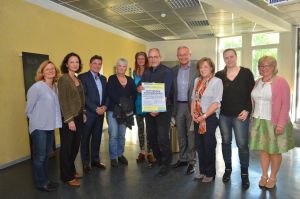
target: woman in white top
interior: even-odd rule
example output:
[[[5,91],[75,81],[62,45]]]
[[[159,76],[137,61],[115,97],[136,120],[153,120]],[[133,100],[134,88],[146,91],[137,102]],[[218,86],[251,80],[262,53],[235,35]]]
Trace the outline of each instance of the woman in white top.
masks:
[[[216,172],[216,154],[215,150],[216,146],[216,141],[215,132],[219,122],[218,118],[220,107],[220,103],[222,99],[223,89],[223,85],[221,79],[214,77],[215,70],[215,66],[212,60],[209,58],[204,57],[198,61],[197,68],[200,73],[200,77],[195,79],[193,92],[191,106],[191,112],[194,123],[195,141],[195,145],[198,156],[200,174],[199,178],[203,178],[201,182],[211,182],[215,178]]]
[[[259,182],[259,187],[264,188],[274,188],[276,183],[276,177],[280,167],[282,159],[281,153],[286,152],[294,147],[293,127],[290,121],[289,115],[290,105],[290,89],[287,81],[283,78],[277,75],[277,62],[275,58],[270,56],[262,56],[258,62],[258,68],[259,72],[262,77],[256,81],[256,84],[251,94],[254,109],[252,115],[253,119],[251,131],[250,144],[251,150],[260,150],[260,159],[262,170],[261,180]],[[271,164],[271,170],[270,177],[268,177],[268,169]]]
[[[61,119],[61,115],[59,102],[56,88],[55,83],[59,75],[59,71],[56,67],[51,61],[47,60],[47,61],[42,62],[38,69],[35,77],[36,83],[33,84],[28,91],[27,96],[26,113],[29,119],[29,130],[31,139],[33,146],[33,170],[34,180],[37,188],[42,191],[47,191],[47,192],[56,190],[58,184],[50,181],[47,174],[48,164],[48,155],[53,145],[54,139],[54,128],[60,128],[62,124]]]

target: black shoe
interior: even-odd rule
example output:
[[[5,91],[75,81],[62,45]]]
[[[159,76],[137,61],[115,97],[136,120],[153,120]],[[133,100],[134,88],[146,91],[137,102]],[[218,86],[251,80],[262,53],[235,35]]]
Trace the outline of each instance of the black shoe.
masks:
[[[48,187],[55,188],[55,189],[58,188],[59,184],[55,182],[51,181],[49,181],[48,186]]]
[[[195,172],[195,170],[194,165],[190,164],[189,164],[186,171],[186,174],[189,175]]]
[[[111,167],[116,168],[118,167],[118,163],[117,159],[112,159],[111,162]]]
[[[121,164],[128,165],[128,161],[123,155],[119,157],[118,156],[118,160]]]
[[[83,171],[85,174],[89,174],[91,171],[92,170],[90,166],[88,165],[84,165],[83,170]]]
[[[228,182],[230,179],[232,171],[232,169],[225,169],[225,171],[222,179],[224,183],[225,182]]]
[[[172,168],[176,168],[188,165],[188,164],[189,163],[185,162],[178,160],[174,165],[173,163]]]
[[[106,169],[106,167],[103,163],[99,162],[92,162],[91,165],[92,167],[96,167],[100,169],[104,169],[102,170]]]
[[[247,189],[251,186],[250,185],[248,174],[241,174],[242,183],[242,187],[245,189]]]
[[[169,170],[169,166],[163,165],[162,165],[158,173],[159,176],[164,176],[168,174]]]
[[[58,189],[51,186],[50,187],[48,183],[47,185],[41,187],[37,187],[37,189],[41,191],[48,192],[56,191]]]

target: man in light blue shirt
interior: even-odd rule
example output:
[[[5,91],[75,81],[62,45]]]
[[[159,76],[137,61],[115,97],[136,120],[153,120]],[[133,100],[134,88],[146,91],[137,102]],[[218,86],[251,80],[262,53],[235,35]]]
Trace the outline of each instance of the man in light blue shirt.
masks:
[[[108,101],[106,97],[106,85],[107,81],[105,77],[99,73],[101,69],[102,65],[102,57],[95,54],[90,60],[90,71],[79,75],[79,79],[81,80],[84,90],[86,102],[85,106],[87,118],[87,122],[85,123],[84,130],[81,141],[81,157],[83,165],[83,170],[87,175],[91,170],[91,166],[96,167],[102,169],[106,168],[104,164],[100,162],[99,152],[100,148],[103,126],[104,116],[107,106]],[[89,152],[91,148],[91,153]]]
[[[189,48],[185,46],[180,46],[177,50],[177,56],[179,64],[173,67],[174,83],[174,102],[173,117],[175,117],[176,122],[176,126],[178,134],[179,150],[179,160],[171,167],[175,168],[188,165],[185,173],[189,175],[195,172],[195,151],[194,142],[195,138],[194,136],[194,132],[190,130],[192,120],[190,110],[190,106],[191,98],[193,87],[194,79],[200,75],[195,65],[192,65],[190,60],[191,58],[191,53]]]

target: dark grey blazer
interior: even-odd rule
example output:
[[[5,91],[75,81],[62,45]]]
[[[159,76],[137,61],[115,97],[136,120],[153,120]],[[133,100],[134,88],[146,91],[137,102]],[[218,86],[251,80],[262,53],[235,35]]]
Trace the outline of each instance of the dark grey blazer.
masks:
[[[199,72],[196,67],[196,65],[191,64],[189,79],[188,96],[189,108],[191,104],[191,99],[194,83],[195,78],[199,77]],[[174,104],[172,113],[174,117],[175,116],[177,111],[177,79],[179,68],[181,66],[177,65],[172,68],[173,76],[174,77],[173,79],[174,97]],[[190,108],[189,109],[190,111]]]

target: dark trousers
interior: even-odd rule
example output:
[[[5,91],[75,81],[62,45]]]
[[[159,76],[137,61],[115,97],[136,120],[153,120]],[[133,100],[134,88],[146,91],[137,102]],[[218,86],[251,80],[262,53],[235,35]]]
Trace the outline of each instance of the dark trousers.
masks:
[[[151,148],[156,159],[162,163],[164,165],[169,165],[171,161],[172,155],[171,151],[169,134],[170,128],[171,113],[172,112],[169,111],[161,113],[155,117],[153,117],[149,114],[147,114],[146,119],[146,127],[147,137],[149,141],[150,145]]]
[[[89,165],[91,160],[94,164],[100,162],[99,151],[101,142],[103,126],[104,115],[99,116],[94,114],[88,113],[87,114],[87,121],[84,125],[84,129],[81,140],[81,157],[83,165]],[[91,149],[91,154],[90,151],[90,147]]]
[[[60,150],[60,164],[61,180],[64,182],[70,181],[70,180],[74,179],[74,175],[76,174],[75,162],[74,164],[79,149],[80,143],[81,138],[83,130],[83,116],[81,113],[80,115],[75,117],[74,120],[76,127],[76,131],[70,131],[67,123],[63,123],[62,127],[60,130],[61,147]]]
[[[206,119],[206,130],[205,134],[199,134],[198,132],[199,126],[198,124],[194,122],[195,136],[195,142],[196,150],[198,154],[199,162],[200,174],[204,174],[208,177],[215,177],[216,173],[216,137],[215,135],[216,129],[218,125],[218,119],[215,114],[213,114]]]
[[[138,128],[138,133],[140,148],[142,150],[146,150],[145,140],[147,143],[147,152],[150,153],[151,151],[151,149],[148,139],[146,139],[145,134],[145,124],[144,119],[145,121],[145,116],[141,115],[136,115],[136,120]]]

